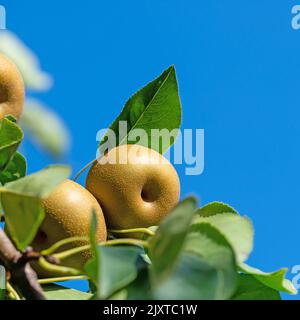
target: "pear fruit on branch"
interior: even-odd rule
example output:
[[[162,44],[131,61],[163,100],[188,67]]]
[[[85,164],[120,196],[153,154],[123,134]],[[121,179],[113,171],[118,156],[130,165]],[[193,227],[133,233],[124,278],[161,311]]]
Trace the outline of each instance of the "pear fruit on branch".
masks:
[[[39,252],[46,249],[61,240],[73,237],[89,237],[92,214],[93,210],[96,214],[98,223],[96,234],[96,239],[98,243],[106,241],[107,235],[106,226],[102,210],[99,204],[92,194],[80,185],[70,180],[66,180],[56,188],[44,202],[45,214],[45,218],[41,225],[37,234],[32,244],[33,249]],[[61,261],[61,265],[81,270],[86,262],[91,258],[91,253],[89,249],[71,256]],[[49,277],[60,276],[60,274],[54,274],[43,269],[38,265],[34,263],[34,267],[40,277]],[[83,240],[62,246],[58,252],[77,247],[89,244],[89,241]]]
[[[104,213],[107,225],[109,229],[126,229],[158,225],[162,218],[167,215],[170,211],[179,201],[180,189],[180,182],[176,171],[170,162],[156,151],[139,145],[122,145],[112,149],[96,161],[91,168],[86,179],[86,188],[95,196],[102,208]]]
[[[14,116],[17,119],[19,119],[22,113],[24,104],[24,96],[25,94],[24,83],[21,75],[17,68],[7,57],[0,53],[0,120],[4,118],[5,116],[10,115]]]

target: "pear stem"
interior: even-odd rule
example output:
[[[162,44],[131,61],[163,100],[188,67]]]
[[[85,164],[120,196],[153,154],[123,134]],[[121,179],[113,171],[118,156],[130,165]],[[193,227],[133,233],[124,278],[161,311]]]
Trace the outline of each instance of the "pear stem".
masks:
[[[86,245],[78,247],[71,249],[55,254],[51,255],[55,258],[61,260],[65,259],[73,255],[77,254],[81,252],[86,251],[91,249],[91,245],[89,244],[90,245]]]
[[[125,245],[131,245],[142,246],[146,248],[148,248],[148,242],[143,240],[134,239],[128,238],[125,238],[121,239],[117,239],[109,240],[104,243],[100,243],[99,245],[104,246],[110,246],[122,244]]]
[[[96,161],[98,160],[95,159],[91,161],[87,164],[77,173],[73,179],[74,182],[77,182],[78,179],[82,173],[86,170]]]
[[[39,265],[44,269],[52,273],[58,273],[64,275],[77,276],[81,275],[81,271],[74,268],[70,268],[68,267],[55,265],[51,263],[48,262],[44,257],[40,257],[38,261]]]
[[[7,280],[6,288],[7,286],[7,290],[10,296],[11,296],[16,300],[21,300],[21,298],[17,292],[9,282]]]
[[[42,285],[48,284],[56,282],[63,282],[73,280],[84,280],[88,279],[88,277],[83,275],[79,275],[81,276],[73,276],[57,277],[53,278],[39,279],[38,282]]]
[[[119,239],[109,240],[105,242],[99,243],[97,244],[100,246],[110,246],[122,244],[123,245],[131,245],[142,246],[147,248],[148,247],[148,243],[146,241],[127,238],[129,239],[123,238],[125,239]],[[53,255],[54,258],[61,260],[65,259],[71,256],[87,250],[91,249],[91,245],[86,245],[84,246],[83,246],[64,251]]]
[[[42,255],[47,256],[45,255],[50,255],[55,252],[60,248],[65,245],[78,241],[84,241],[89,242],[89,238],[87,237],[69,237],[71,238],[64,239],[60,241],[57,242],[47,249],[46,249],[42,251],[41,252]]]
[[[135,228],[133,229],[127,229],[117,230],[113,229],[107,230],[110,232],[114,234],[119,233],[119,234],[130,233],[142,233],[146,234],[150,236],[154,236],[155,234],[154,232],[147,228]]]

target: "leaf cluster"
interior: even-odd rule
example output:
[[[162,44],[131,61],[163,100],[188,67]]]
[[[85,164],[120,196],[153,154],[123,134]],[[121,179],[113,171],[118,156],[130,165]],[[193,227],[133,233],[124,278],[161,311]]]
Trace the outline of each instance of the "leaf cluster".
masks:
[[[116,236],[104,243],[96,243],[94,234],[97,222],[94,214],[91,223],[89,247],[94,257],[85,265],[84,270],[77,270],[60,266],[55,266],[42,256],[40,262],[46,268],[63,268],[64,278],[41,280],[46,297],[50,299],[214,299],[222,300],[231,299],[280,299],[280,291],[295,295],[296,291],[291,282],[285,279],[286,268],[270,273],[266,273],[247,265],[246,262],[253,248],[253,226],[249,218],[241,215],[232,207],[221,202],[213,202],[199,208],[195,197],[188,197],[178,204],[170,214],[162,220],[159,226],[154,226],[148,229],[133,229],[132,233],[141,232],[141,239],[130,238],[117,240]],[[0,120],[0,200],[5,219],[6,230],[21,253],[31,244],[45,215],[42,202],[53,190],[56,186],[69,177],[70,167],[54,165],[32,174],[26,176],[26,159],[17,151],[24,136],[22,130],[10,116]],[[118,134],[118,122],[125,119],[129,124],[127,135],[134,128],[145,129],[147,133],[152,128],[178,129],[181,121],[181,108],[175,71],[174,67],[170,67],[157,78],[130,98],[119,116],[110,128]],[[90,292],[86,293],[62,287],[55,282],[76,279],[88,279],[90,284]],[[166,146],[155,145],[155,149],[162,153],[166,151]],[[60,257],[74,254],[70,252],[60,253]],[[169,147],[175,142],[170,140]],[[47,252],[55,253],[51,248]]]

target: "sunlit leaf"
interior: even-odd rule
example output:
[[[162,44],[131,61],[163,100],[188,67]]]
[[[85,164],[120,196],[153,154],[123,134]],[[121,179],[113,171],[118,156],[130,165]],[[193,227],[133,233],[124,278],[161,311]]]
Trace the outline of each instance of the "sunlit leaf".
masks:
[[[235,291],[237,286],[237,274],[234,253],[230,245],[221,233],[209,224],[203,224],[192,227],[186,238],[182,255],[180,256],[175,269],[166,281],[157,286],[154,290],[155,298],[160,299],[202,299],[200,300],[212,299],[217,300],[230,298]]]
[[[92,294],[72,289],[59,285],[55,284],[47,284],[49,285],[44,285],[43,288],[44,293],[47,300],[89,300],[92,296]]]
[[[203,217],[207,217],[212,216],[217,214],[226,213],[233,213],[238,214],[236,210],[230,206],[224,203],[215,201],[207,204],[201,208],[197,210],[197,214]]]
[[[211,264],[207,261],[199,256],[188,253],[184,253],[180,258],[175,270],[166,282],[155,290],[155,299],[162,299],[197,300],[213,300],[228,299],[228,293],[232,291],[236,284],[234,269],[228,269],[228,271],[221,271],[218,267]],[[229,289],[224,286],[229,283],[230,285]]]
[[[138,259],[143,251],[141,248],[133,246],[119,247],[115,246],[113,247],[97,246],[97,259],[94,258],[87,263],[85,267],[85,271],[93,280],[97,287],[97,294],[99,299],[105,299],[131,282],[137,277],[138,271]]]
[[[179,255],[183,247],[185,239],[189,229],[189,227],[194,215],[196,207],[196,200],[190,197],[184,200],[173,209],[173,211],[163,219],[155,235],[150,242],[150,248],[149,252],[152,263],[151,270],[151,279],[154,286],[157,286],[168,277],[174,268]]]
[[[0,121],[0,172],[3,172],[17,150],[23,138],[23,133],[19,126],[14,122],[8,119],[9,118],[5,118],[1,120]]]
[[[264,272],[256,268],[251,267],[248,265],[244,263],[240,265],[240,270],[244,273],[251,275],[256,279],[266,286],[275,290],[285,292],[292,294],[297,294],[297,291],[292,282],[285,278],[286,274],[288,270],[286,269],[281,269],[277,271],[269,273]]]
[[[153,299],[151,291],[151,287],[150,283],[149,272],[147,268],[143,268],[139,273],[136,279],[132,282],[126,287],[117,292],[111,296],[110,297],[111,300],[151,300]]]
[[[44,212],[42,204],[42,199],[46,198],[51,193],[55,187],[66,179],[70,174],[70,168],[65,166],[60,166],[52,166],[38,172],[15,181],[8,183],[2,188],[0,193],[2,206],[5,213],[5,220],[10,234],[20,250],[24,250],[31,242],[34,238],[39,227],[44,218]]]
[[[245,261],[251,252],[253,247],[253,227],[251,221],[246,217],[242,217],[234,213],[221,213],[206,217],[198,216],[194,219],[193,224],[209,223],[220,231],[231,245],[235,252],[236,258],[238,263]]]
[[[4,185],[5,184],[13,181],[23,177],[26,175],[26,166],[27,168],[26,160],[23,155],[18,152],[16,152],[4,171],[0,173],[0,184]]]
[[[31,90],[41,91],[42,90],[48,90],[52,84],[52,80],[50,75],[41,70],[39,61],[37,57],[16,35],[10,31],[6,30],[5,32],[0,32],[0,51],[11,59],[18,67],[21,73],[25,83],[26,87]]]
[[[29,137],[32,141],[55,157],[59,157],[63,155],[68,151],[70,144],[70,136],[65,124],[61,118],[57,114],[37,100],[29,99],[31,100],[27,100],[25,108],[23,115],[21,119],[21,124],[24,129],[29,133]]]
[[[232,299],[233,300],[281,300],[281,298],[279,292],[265,285],[261,282],[256,279],[252,275],[248,275],[242,274],[244,275],[239,275],[239,286],[235,294]]]
[[[181,119],[181,105],[178,93],[178,87],[176,77],[175,69],[172,65],[162,73],[158,78],[151,82],[132,96],[127,102],[121,113],[113,123],[110,128],[114,131],[117,137],[117,143],[124,144],[133,144],[137,143],[153,149],[161,153],[163,153],[174,143],[177,132],[164,146],[158,138],[156,142],[156,138],[151,137],[151,129],[162,129],[171,131],[180,127]],[[130,133],[134,129],[142,129],[146,132],[144,137],[138,141],[126,141],[130,139]],[[127,121],[127,129],[124,134],[119,131],[119,121]],[[107,140],[103,139],[100,144],[101,145]],[[115,146],[108,146],[109,149]]]

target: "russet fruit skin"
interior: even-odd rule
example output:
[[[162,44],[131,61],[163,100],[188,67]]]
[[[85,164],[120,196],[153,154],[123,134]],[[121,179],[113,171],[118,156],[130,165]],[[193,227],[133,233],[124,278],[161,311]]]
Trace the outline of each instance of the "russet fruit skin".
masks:
[[[89,237],[90,227],[93,208],[97,214],[98,226],[96,236],[97,242],[101,242],[106,241],[107,235],[106,225],[101,207],[93,195],[80,185],[70,180],[66,180],[55,189],[46,200],[43,201],[46,215],[44,220],[40,227],[38,234],[31,245],[35,251],[39,251],[46,249],[58,241],[75,236],[84,236]],[[91,256],[90,251],[84,251],[83,253],[77,254],[62,261],[61,265],[82,269],[84,265]],[[33,265],[40,277],[48,277],[59,276],[59,274],[53,274],[41,269],[37,264]],[[63,251],[74,247],[89,244],[83,240],[72,245],[65,246],[58,251]]]
[[[111,229],[125,229],[158,225],[162,218],[167,215],[172,208],[178,203],[180,192],[180,182],[176,171],[169,161],[155,151],[139,145],[121,145],[111,150],[105,155],[93,164],[88,174],[86,181],[86,187],[96,198],[102,207],[107,225]],[[128,161],[125,165],[126,157]],[[115,164],[111,163],[115,160]]]
[[[23,110],[25,90],[24,87],[24,83],[21,75],[17,68],[10,60],[0,53],[0,120],[7,115],[13,115],[17,119],[19,119],[21,115]]]

